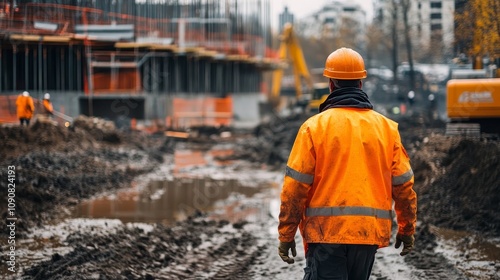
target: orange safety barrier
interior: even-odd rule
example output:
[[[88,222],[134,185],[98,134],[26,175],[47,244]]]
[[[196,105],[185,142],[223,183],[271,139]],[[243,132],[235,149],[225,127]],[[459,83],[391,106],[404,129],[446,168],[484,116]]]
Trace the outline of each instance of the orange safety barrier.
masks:
[[[19,120],[17,116],[16,107],[16,100],[18,96],[16,95],[10,95],[8,96],[0,96],[0,123],[15,123],[19,122]]]
[[[232,104],[232,97],[227,97],[225,98],[211,98],[206,101],[210,102],[208,103],[213,105],[213,109],[212,111],[215,118],[215,122],[214,126],[228,126],[231,124],[231,120],[233,115]],[[211,108],[208,105],[207,108]]]
[[[203,97],[197,97],[189,99],[183,98],[173,98],[173,109],[172,124],[174,128],[184,128],[196,126],[212,126],[217,127],[230,125],[232,120],[233,115],[232,96],[225,97],[227,98]]]
[[[105,92],[107,93],[115,91],[134,91],[138,88],[140,88],[140,80],[139,71],[135,69],[119,69],[113,75],[110,71],[106,73],[96,73],[92,75],[93,89],[93,93]]]

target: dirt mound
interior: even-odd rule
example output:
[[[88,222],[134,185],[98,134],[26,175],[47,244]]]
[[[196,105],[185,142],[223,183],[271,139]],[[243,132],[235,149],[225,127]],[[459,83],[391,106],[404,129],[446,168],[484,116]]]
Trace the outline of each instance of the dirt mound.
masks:
[[[21,154],[24,154],[36,150],[48,150],[59,149],[74,138],[80,138],[82,145],[88,144],[88,140],[83,137],[78,137],[71,135],[67,128],[55,125],[49,123],[35,122],[32,126],[28,127],[15,126],[7,127],[0,127],[0,138],[3,144],[0,148],[0,154],[2,159],[4,159]]]
[[[65,127],[49,121],[42,121],[36,120],[30,127],[14,126],[4,126],[0,127],[0,140],[5,144],[0,147],[0,157],[5,158],[27,153],[34,150],[53,151],[71,151],[75,149],[82,149],[95,148],[101,144],[118,144],[125,142],[123,132],[117,129],[113,122],[97,118],[93,118],[84,116],[78,116],[70,127]]]
[[[254,245],[257,239],[240,227],[232,225],[225,221],[209,221],[202,217],[196,217],[179,223],[171,228],[158,224],[149,232],[145,232],[141,229],[123,227],[116,234],[104,235],[84,234],[78,233],[68,236],[67,241],[74,250],[63,256],[57,254],[53,255],[51,260],[39,264],[26,271],[25,279],[58,279],[62,275],[67,279],[81,279],[82,275],[92,276],[96,279],[106,278],[110,275],[118,279],[231,279],[235,277],[239,279],[250,279],[243,276],[263,248]]]
[[[243,159],[251,162],[260,163],[264,163],[276,168],[280,168],[288,159],[289,154],[297,133],[304,120],[301,116],[296,115],[288,117],[283,117],[275,116],[267,121],[260,124],[254,129],[252,138],[242,139],[238,147],[233,155],[224,159]]]
[[[414,164],[416,187],[419,197],[419,211],[425,219],[438,226],[443,226],[455,229],[467,229],[500,236],[500,171],[498,167],[500,163],[500,143],[496,141],[473,140],[435,135],[429,138],[427,143],[422,144],[412,157]]]
[[[81,115],[74,120],[72,127],[75,131],[83,130],[87,133],[92,136],[94,140],[106,142],[111,143],[119,143],[123,140],[120,134],[117,130],[114,123],[112,121],[108,121],[98,118],[93,117],[89,117]]]

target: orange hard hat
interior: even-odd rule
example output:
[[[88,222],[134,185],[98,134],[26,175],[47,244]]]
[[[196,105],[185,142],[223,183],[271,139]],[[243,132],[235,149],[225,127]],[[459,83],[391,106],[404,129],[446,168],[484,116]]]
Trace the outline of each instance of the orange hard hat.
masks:
[[[354,80],[363,79],[367,77],[367,72],[365,69],[364,61],[361,55],[357,52],[349,48],[345,48],[343,47],[332,52],[328,57],[326,61],[324,70],[323,75],[329,78],[341,80]]]

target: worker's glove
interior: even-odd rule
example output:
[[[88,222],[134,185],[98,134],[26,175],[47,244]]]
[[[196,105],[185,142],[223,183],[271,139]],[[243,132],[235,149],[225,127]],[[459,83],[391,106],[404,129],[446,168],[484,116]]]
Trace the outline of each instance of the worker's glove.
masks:
[[[402,243],[403,245],[403,249],[400,254],[401,256],[405,256],[406,255],[412,251],[414,246],[414,240],[415,240],[413,235],[408,236],[408,235],[397,234],[396,239],[395,248],[398,249]]]
[[[294,263],[294,259],[290,257],[289,258],[288,252],[291,248],[292,256],[294,257],[297,255],[296,250],[296,246],[295,241],[287,242],[282,242],[280,241],[278,249],[279,253],[279,255],[283,261],[289,264],[293,264]]]

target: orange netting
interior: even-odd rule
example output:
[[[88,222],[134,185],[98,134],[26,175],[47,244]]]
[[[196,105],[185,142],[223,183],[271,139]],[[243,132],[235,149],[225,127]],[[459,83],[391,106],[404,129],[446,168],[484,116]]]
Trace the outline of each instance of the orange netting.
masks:
[[[197,126],[213,126],[217,127],[224,126],[230,126],[233,114],[232,97],[229,96],[225,98],[205,97],[201,97],[189,99],[181,98],[173,98],[173,104],[172,125],[177,128],[181,128]]]

